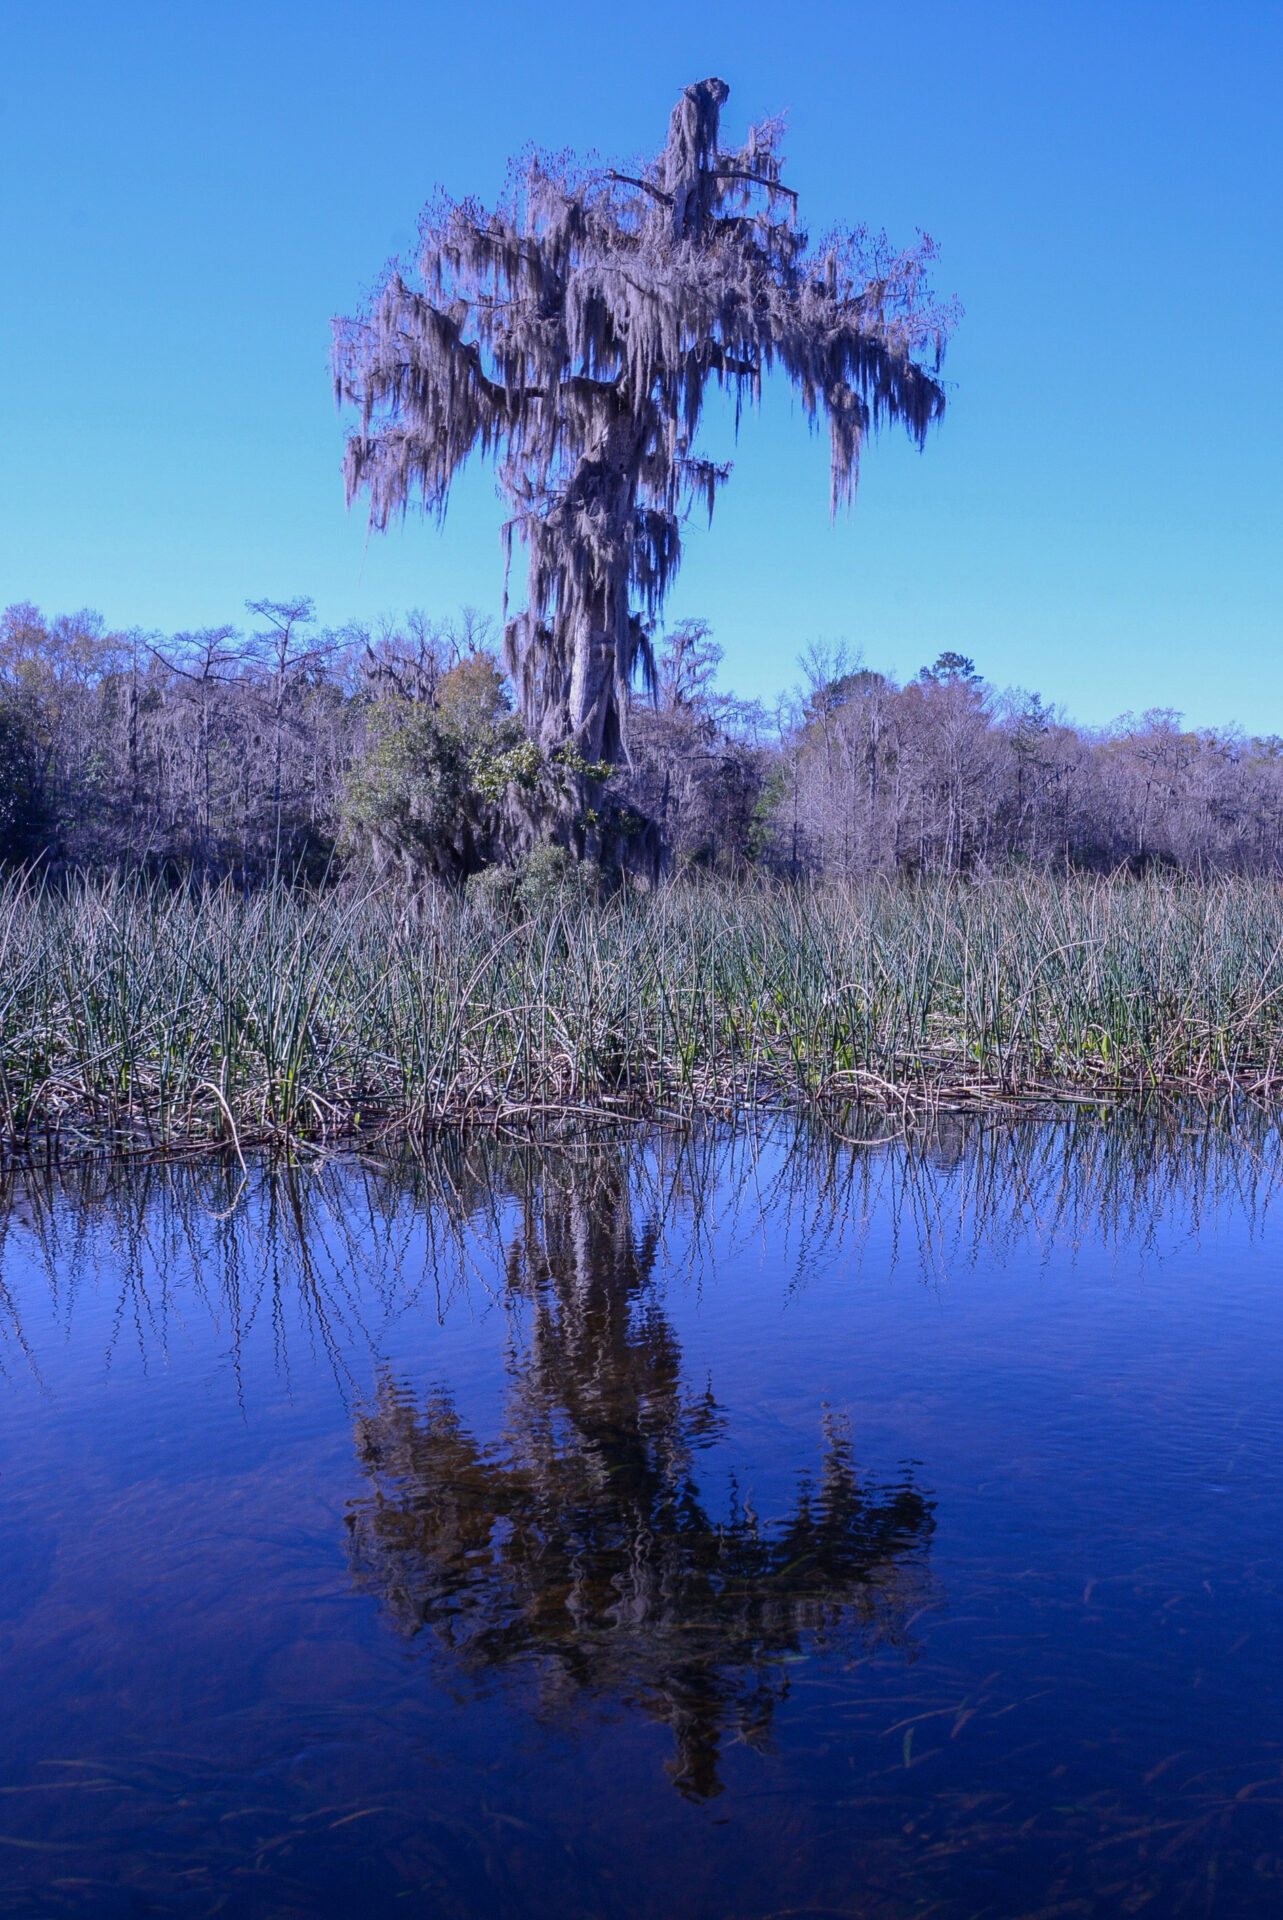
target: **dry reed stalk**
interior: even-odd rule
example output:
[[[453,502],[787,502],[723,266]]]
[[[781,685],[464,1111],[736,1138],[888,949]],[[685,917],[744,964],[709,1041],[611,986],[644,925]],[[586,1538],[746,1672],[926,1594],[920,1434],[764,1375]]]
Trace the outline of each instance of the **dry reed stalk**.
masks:
[[[78,881],[59,891],[18,878],[0,886],[6,964],[0,988],[0,1148],[20,1154],[49,1139],[148,1146],[338,1140],[373,1127],[407,1130],[450,1124],[540,1127],[555,1119],[744,1113],[757,1107],[882,1104],[894,1113],[1025,1099],[1121,1100],[1195,1092],[1272,1099],[1283,1021],[1283,888],[1269,881],[1053,881],[1033,877],[918,887],[892,883],[807,889],[691,884],[516,922],[443,894],[411,918],[388,889],[344,899],[300,893],[172,893],[140,883]]]

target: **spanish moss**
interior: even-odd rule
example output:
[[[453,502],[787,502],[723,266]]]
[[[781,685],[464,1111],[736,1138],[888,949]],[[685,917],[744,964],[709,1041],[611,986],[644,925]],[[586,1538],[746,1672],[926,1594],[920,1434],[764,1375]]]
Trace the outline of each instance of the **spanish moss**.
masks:
[[[899,422],[919,446],[945,407],[939,369],[952,313],[928,287],[929,239],[901,253],[857,225],[812,240],[798,222],[797,197],[782,179],[779,120],[756,125],[738,149],[721,145],[721,111],[730,89],[716,77],[687,86],[672,113],[666,143],[654,158],[629,172],[535,153],[514,164],[499,206],[437,197],[422,214],[416,271],[391,270],[362,314],[335,323],[335,396],[360,412],[344,460],[348,502],[365,495],[372,526],[382,530],[414,504],[442,517],[454,479],[473,453],[494,462],[506,507],[505,552],[523,545],[528,561],[526,604],[505,620],[505,655],[529,730],[545,752],[570,751],[592,765],[627,760],[628,693],[636,675],[653,675],[648,636],[680,564],[682,523],[696,504],[709,515],[731,469],[700,453],[699,434],[710,385],[733,398],[736,423],[774,370],[798,393],[808,421],[829,431],[832,509],[852,502],[864,440],[883,423]]]

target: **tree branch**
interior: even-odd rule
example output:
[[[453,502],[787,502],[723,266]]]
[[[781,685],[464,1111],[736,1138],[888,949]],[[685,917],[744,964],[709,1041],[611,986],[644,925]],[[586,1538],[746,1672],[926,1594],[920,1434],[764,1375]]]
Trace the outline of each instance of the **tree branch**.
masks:
[[[760,377],[760,367],[755,363],[730,356],[720,347],[711,342],[704,350],[710,364],[720,371],[738,377]]]
[[[468,342],[458,339],[457,351],[471,369],[475,382],[493,406],[505,412],[510,412],[514,402],[547,398],[547,388],[522,387],[513,392],[501,383],[490,379],[482,365],[479,344],[474,341]]]
[[[791,199],[796,207],[799,197],[797,191],[789,188],[781,183],[742,169],[724,168],[719,167],[711,170],[716,179],[739,180],[763,187],[771,194],[779,193]]]
[[[660,202],[670,207],[674,204],[673,196],[641,178],[612,170],[608,170],[606,177],[614,182],[631,185],[648,194]]]

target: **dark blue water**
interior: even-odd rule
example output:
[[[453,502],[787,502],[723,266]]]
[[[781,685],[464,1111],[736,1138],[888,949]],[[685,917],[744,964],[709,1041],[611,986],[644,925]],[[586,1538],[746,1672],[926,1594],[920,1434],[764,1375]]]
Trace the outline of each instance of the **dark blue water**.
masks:
[[[14,1189],[0,1209],[0,1912],[41,1914],[895,1917],[1276,1914],[1283,1896],[1283,1262],[1273,1203],[1283,1159],[1277,1137],[1082,1116],[1074,1125],[957,1129],[926,1143],[855,1146],[789,1134],[527,1150],[446,1143],[420,1164],[102,1172]]]

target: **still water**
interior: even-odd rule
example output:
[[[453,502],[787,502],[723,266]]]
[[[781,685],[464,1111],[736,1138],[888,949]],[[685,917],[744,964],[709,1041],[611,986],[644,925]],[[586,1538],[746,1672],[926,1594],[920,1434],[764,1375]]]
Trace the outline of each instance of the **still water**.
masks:
[[[537,1148],[445,1142],[422,1160],[293,1168],[183,1166],[25,1183],[0,1196],[0,1912],[22,1914],[655,1916],[655,1920],[1276,1914],[1283,1905],[1283,1281],[1278,1136],[1082,1114],[1069,1124],[965,1125],[920,1142],[837,1141],[788,1130]]]

